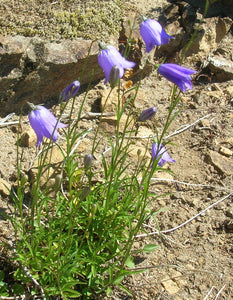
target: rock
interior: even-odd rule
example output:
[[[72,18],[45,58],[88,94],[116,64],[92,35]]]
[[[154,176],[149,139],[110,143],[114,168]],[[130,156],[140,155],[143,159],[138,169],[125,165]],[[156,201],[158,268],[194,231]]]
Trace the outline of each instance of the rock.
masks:
[[[134,106],[142,111],[142,110],[146,109],[146,106],[148,102],[148,98],[147,94],[143,89],[139,89],[137,93],[137,95],[134,101]],[[134,97],[135,92],[134,90],[131,94],[130,92],[130,97]]]
[[[208,63],[207,65],[210,70],[215,76],[218,81],[221,82],[228,80],[233,79],[233,62],[224,58],[220,56],[214,55],[216,56],[209,56],[208,59]]]
[[[100,129],[101,130],[106,133],[111,134],[115,134],[117,129],[117,116],[111,116],[107,117],[103,117],[101,120]],[[128,116],[123,114],[120,120],[119,128],[119,132],[122,133],[125,129],[126,121],[128,124],[127,128],[127,132],[128,131],[132,130],[132,126],[133,122],[128,121]],[[130,122],[130,125],[129,123]]]
[[[60,174],[61,174],[61,169],[64,158],[62,154],[60,149],[57,146],[53,145],[52,149],[49,150],[47,155],[46,157],[46,161],[43,168],[40,179],[40,184],[42,189],[46,188],[51,187],[54,185],[56,176]],[[39,160],[36,160],[33,166],[29,171],[29,179],[32,184],[37,178],[38,170],[38,166]]]
[[[147,126],[140,125],[137,132],[137,136],[140,137],[149,137],[153,138],[151,137],[155,136],[155,132],[151,129],[146,127]]]
[[[140,160],[140,162],[143,158],[146,159],[146,162],[150,163],[151,155],[147,152],[149,151],[144,151],[147,149],[144,147],[140,146],[136,144],[137,145],[130,145],[129,150],[129,157],[131,157],[135,162]]]
[[[210,120],[208,119],[204,119],[200,121],[200,123],[201,127],[208,128],[210,128],[211,124],[210,126]]]
[[[226,86],[226,91],[229,95],[233,95],[233,86],[228,86],[227,88]]]
[[[191,45],[187,53],[187,55],[192,55],[190,54],[198,53],[199,56],[201,52],[203,54],[208,54],[217,48],[218,44],[226,35],[229,31],[231,27],[233,21],[229,18],[221,18],[215,17],[213,18],[208,19],[208,22],[204,22],[199,29],[197,37],[193,43]]]
[[[111,90],[110,86],[109,88],[103,89],[101,92],[101,101],[100,106],[101,112],[116,112],[116,108],[118,104],[118,88],[115,88],[111,91]],[[110,94],[110,90],[111,92]]]
[[[45,103],[50,100],[54,100],[58,101],[61,91],[69,84],[75,80],[80,79],[81,85],[84,85],[90,82],[90,77],[92,81],[103,78],[104,74],[97,61],[98,47],[97,43],[93,43],[89,40],[78,39],[72,40],[65,40],[61,42],[48,42],[44,39],[36,37],[10,36],[5,37],[0,35],[0,110],[2,115],[12,112],[19,112],[25,101],[28,101],[37,104]],[[87,60],[87,56],[91,46],[90,54]],[[86,69],[82,73],[84,65]]]
[[[0,193],[4,196],[9,196],[10,194],[11,189],[11,185],[5,180],[1,178],[0,179]]]
[[[208,10],[206,17],[208,18],[216,16],[227,16],[232,17],[233,15],[233,5],[232,0],[219,0],[217,1],[211,1]],[[205,6],[206,2],[202,0],[186,0],[186,2],[193,6],[195,8],[200,9],[201,13],[205,12],[204,11]]]
[[[116,130],[117,123],[117,119],[116,116],[111,116],[109,117],[105,117],[101,118],[100,123],[101,121],[100,126],[100,130],[104,132],[105,133],[111,134],[115,134]]]
[[[175,294],[180,290],[177,284],[171,279],[167,276],[164,278],[163,277],[162,284],[164,288],[168,294],[173,295]]]
[[[221,146],[219,150],[219,151],[221,154],[227,156],[225,157],[229,157],[233,155],[233,151],[232,151],[229,149],[225,147]]]
[[[32,147],[36,145],[37,137],[33,129],[31,127],[26,130],[26,131],[22,133],[20,140],[20,146],[25,147]]]
[[[225,157],[218,153],[214,151],[210,150],[207,156],[207,161],[211,163],[212,165],[222,173],[227,176],[232,175],[233,175],[233,161],[230,159]]]

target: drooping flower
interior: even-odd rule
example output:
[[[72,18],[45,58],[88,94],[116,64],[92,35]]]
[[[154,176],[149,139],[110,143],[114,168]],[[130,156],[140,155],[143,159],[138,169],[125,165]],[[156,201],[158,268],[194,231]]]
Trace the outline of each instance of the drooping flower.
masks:
[[[175,160],[171,158],[166,149],[166,147],[161,144],[160,143],[159,150],[158,149],[158,143],[154,142],[152,146],[152,156],[153,160],[155,160],[159,159],[158,164],[158,165],[162,167],[166,162],[175,162]]]
[[[61,99],[64,101],[66,101],[75,96],[79,90],[80,86],[80,82],[76,80],[76,81],[73,82],[64,89],[61,94]]]
[[[163,44],[168,44],[169,42],[173,37],[167,34],[160,24],[160,23],[152,19],[144,19],[140,27],[140,33],[146,45],[146,52],[150,52],[155,46],[159,46]]]
[[[139,120],[143,122],[147,120],[149,120],[156,114],[157,110],[157,108],[156,107],[152,107],[150,108],[145,110],[141,112],[140,117],[139,115]]]
[[[104,71],[105,75],[105,85],[109,80],[110,74],[113,67],[113,66],[117,66],[119,69],[119,78],[122,78],[124,74],[124,69],[131,68],[135,67],[135,63],[127,60],[123,57],[115,47],[108,45],[104,49],[102,45],[99,45],[103,48],[98,56],[98,60],[99,64]]]
[[[192,89],[192,85],[191,80],[192,80],[190,75],[197,73],[196,71],[179,65],[170,63],[166,63],[168,64],[161,64],[159,68],[158,69],[158,73],[165,77],[167,79],[172,82],[176,85],[184,92],[187,90],[185,89]]]
[[[84,157],[84,167],[85,169],[89,169],[91,167],[93,159],[94,159],[92,155],[93,154],[86,154]]]
[[[62,123],[58,121],[54,115],[46,108],[45,107],[40,105],[36,106],[31,103],[28,103],[32,110],[28,115],[30,124],[37,136],[37,147],[40,145],[44,137],[51,139],[52,139],[54,143],[56,141],[58,137],[58,133],[57,129],[67,127],[67,125]]]

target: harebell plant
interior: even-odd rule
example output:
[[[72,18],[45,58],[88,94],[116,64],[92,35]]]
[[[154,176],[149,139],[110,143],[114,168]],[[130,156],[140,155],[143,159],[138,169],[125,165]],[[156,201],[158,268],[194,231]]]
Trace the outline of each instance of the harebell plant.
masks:
[[[173,120],[178,113],[177,107],[180,93],[192,88],[191,76],[196,71],[174,64],[161,64],[158,69],[158,73],[174,84],[172,96],[168,100],[170,104],[168,113],[162,132],[155,132],[154,138],[148,140],[149,149],[145,148],[145,153],[133,159],[130,153],[133,147],[137,123],[153,122],[159,112],[156,107],[145,108],[135,116],[134,104],[139,88],[143,88],[140,80],[134,82],[134,86],[123,90],[122,82],[125,70],[131,68],[133,73],[136,63],[127,58],[114,47],[100,43],[100,51],[98,57],[98,63],[103,70],[104,84],[110,90],[109,95],[116,89],[118,93],[118,98],[114,109],[116,126],[112,135],[102,131],[101,125],[104,109],[92,127],[88,126],[84,130],[82,116],[85,115],[84,106],[89,94],[89,86],[83,94],[78,93],[83,78],[76,79],[60,92],[60,114],[56,116],[44,105],[35,106],[30,103],[29,121],[37,136],[38,155],[33,167],[36,171],[28,182],[22,175],[21,166],[18,162],[18,188],[11,194],[15,204],[15,217],[11,219],[15,232],[15,258],[27,284],[27,292],[36,293],[39,298],[46,299],[53,297],[61,299],[93,299],[97,294],[110,295],[113,287],[117,285],[130,295],[130,292],[122,282],[125,276],[139,272],[134,266],[134,253],[132,249],[137,234],[142,228],[143,223],[154,215],[154,211],[150,209],[150,205],[157,196],[150,193],[150,181],[155,172],[176,161],[169,155],[171,146],[164,142],[164,136]],[[147,19],[142,22],[140,32],[147,51],[151,51],[153,47],[169,42],[173,37],[167,34],[156,20]],[[79,145],[88,136],[90,147],[80,152]],[[59,152],[62,158],[58,165],[53,163],[53,154],[55,150]],[[145,158],[147,150],[151,155],[151,159]],[[92,70],[84,69],[82,73],[90,71],[90,79]],[[149,249],[154,249],[156,245],[150,245]],[[55,176],[51,184],[51,175]]]

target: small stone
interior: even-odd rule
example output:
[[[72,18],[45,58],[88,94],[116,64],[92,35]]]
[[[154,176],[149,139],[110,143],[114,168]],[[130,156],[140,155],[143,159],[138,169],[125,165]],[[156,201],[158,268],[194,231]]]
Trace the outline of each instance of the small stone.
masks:
[[[208,119],[204,119],[200,121],[201,126],[207,128],[205,127],[210,127],[210,121]]]
[[[230,86],[226,88],[226,91],[229,95],[233,95],[233,86]]]
[[[137,93],[137,96],[134,102],[134,106],[139,109],[141,109],[139,110],[145,109],[145,108],[147,104],[147,99],[148,97],[146,92],[142,90],[139,89]],[[135,90],[134,92],[129,96],[134,96]]]
[[[101,120],[100,126],[100,130],[106,133],[116,134],[115,133],[115,132],[117,124],[117,117],[115,116],[112,116],[108,117],[103,117]]]
[[[209,67],[211,71],[216,77],[218,81],[222,82],[228,80],[233,79],[233,62],[224,58],[220,56],[209,56],[208,59],[209,64],[208,67]]]
[[[0,179],[0,193],[5,196],[9,196],[10,195],[11,185],[5,180],[1,178]]]
[[[172,295],[176,294],[179,290],[179,288],[177,284],[167,276],[164,279],[163,277],[162,284],[164,288],[168,294]]]
[[[214,151],[210,150],[208,155],[207,156],[207,160],[217,169],[222,173],[228,176],[233,174],[233,163],[231,159],[225,157],[218,153]]]
[[[101,120],[100,129],[107,133],[115,134],[117,129],[117,116],[111,116],[109,117],[103,117]],[[128,125],[126,130],[129,131],[132,129],[133,122],[130,122],[130,120],[128,120],[128,116],[126,115],[122,115],[120,121],[119,128],[119,132],[122,133],[125,129],[126,121]]]
[[[40,182],[41,188],[50,187],[52,187],[55,183],[55,179],[57,175],[61,173],[62,163],[63,165],[64,158],[61,151],[57,146],[53,146],[53,148],[48,151],[48,153],[46,161],[44,165],[40,179]],[[32,183],[36,180],[37,180],[38,168],[39,160],[36,160],[33,166],[29,171],[29,178]]]
[[[101,112],[115,112],[118,102],[118,89],[116,88],[112,89],[112,92],[110,86],[109,88],[103,89],[101,92],[101,102],[100,106]]]
[[[36,145],[37,137],[33,129],[31,127],[29,128],[24,132],[23,133],[20,139],[20,146],[25,147],[29,147],[29,148],[34,146]]]
[[[200,200],[197,198],[193,198],[193,201],[192,202],[195,207],[199,207]]]
[[[226,139],[226,142],[233,145],[233,137],[229,137],[231,138]]]
[[[138,128],[137,135],[137,136],[142,137],[148,136],[149,137],[153,137],[155,134],[153,130],[145,126],[141,126]]]
[[[219,150],[219,152],[227,157],[229,157],[233,155],[233,151],[232,151],[229,149],[225,147],[221,146]]]

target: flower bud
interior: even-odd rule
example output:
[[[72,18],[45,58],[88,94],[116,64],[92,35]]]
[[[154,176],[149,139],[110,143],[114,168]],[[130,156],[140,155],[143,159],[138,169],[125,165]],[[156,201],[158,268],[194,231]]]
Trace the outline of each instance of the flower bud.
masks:
[[[21,181],[21,186],[24,186],[28,181],[28,176],[26,174],[22,176]]]
[[[60,186],[61,188],[62,178],[62,174],[58,174],[55,176],[55,180],[54,187],[56,190],[59,190]]]
[[[111,88],[114,88],[118,83],[120,76],[120,70],[118,66],[116,65],[114,65],[111,69],[110,75],[109,76],[109,80]]]
[[[92,190],[88,187],[84,187],[80,195],[80,199],[81,201],[85,200],[87,196],[88,196],[91,191]]]
[[[156,107],[152,107],[150,108],[145,110],[141,112],[141,113],[139,117],[140,121],[144,121],[143,122],[147,120],[149,120],[156,114],[157,110],[157,108]]]
[[[80,82],[76,80],[76,81],[73,82],[64,89],[61,94],[61,99],[64,101],[66,101],[75,96],[79,90],[80,86]]]
[[[91,167],[93,159],[94,159],[92,155],[93,154],[88,154],[84,156],[84,167],[85,169],[89,169]]]

